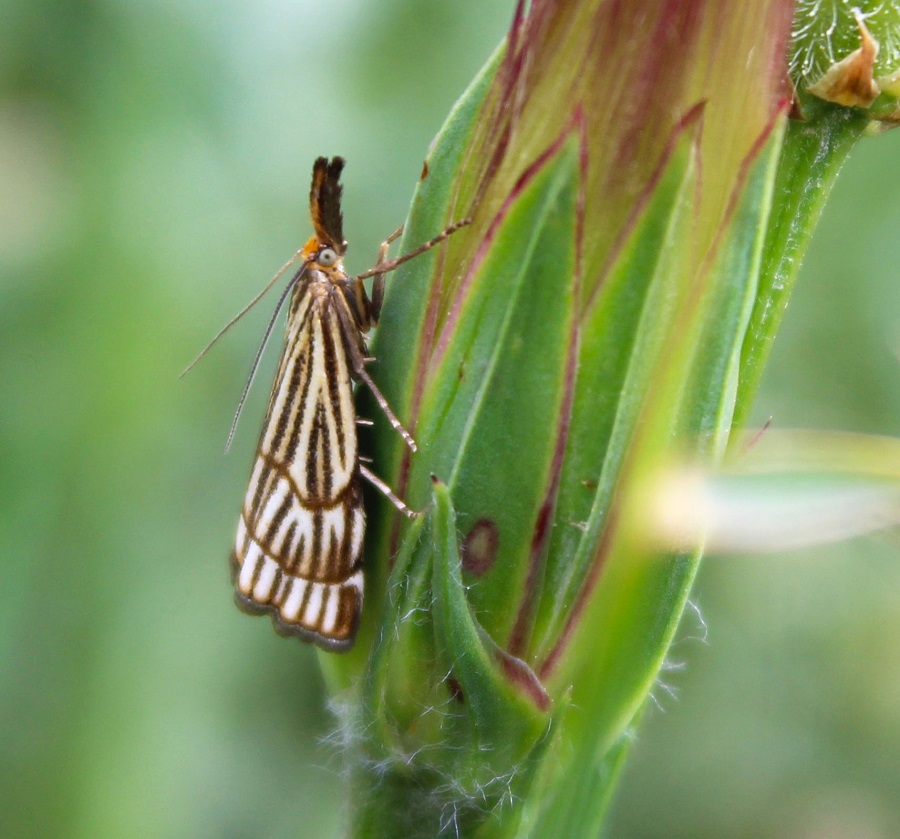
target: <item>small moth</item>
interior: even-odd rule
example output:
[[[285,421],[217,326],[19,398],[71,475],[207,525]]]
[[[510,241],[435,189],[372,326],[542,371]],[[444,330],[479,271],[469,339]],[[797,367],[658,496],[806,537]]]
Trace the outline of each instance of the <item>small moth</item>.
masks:
[[[401,234],[399,229],[382,245],[376,267],[354,277],[348,276],[342,262],[347,246],[342,230],[340,175],[344,159],[319,157],[313,167],[310,206],[314,234],[281,272],[297,261],[300,265],[281,297],[282,303],[291,293],[284,348],[272,390],[239,522],[232,560],[236,602],[243,610],[256,614],[270,612],[277,631],[311,641],[328,651],[348,650],[354,642],[363,601],[362,556],[365,522],[360,478],[367,478],[405,514],[415,516],[360,460],[353,394],[353,380],[362,381],[371,391],[388,420],[414,452],[416,445],[366,371],[367,353],[365,334],[377,322],[383,298],[384,274],[439,243],[469,220],[452,225],[417,249],[394,260],[387,260],[388,245]],[[368,298],[362,281],[374,276],[372,299]],[[261,349],[250,376],[255,373]]]

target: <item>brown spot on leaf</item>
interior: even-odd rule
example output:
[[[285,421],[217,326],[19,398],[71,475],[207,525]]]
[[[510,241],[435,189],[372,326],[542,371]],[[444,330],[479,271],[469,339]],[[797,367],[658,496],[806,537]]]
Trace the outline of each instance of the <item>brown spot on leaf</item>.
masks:
[[[452,676],[449,676],[446,681],[448,689],[453,699],[460,703],[465,703],[465,698],[464,693],[461,685],[457,679]]]
[[[429,169],[427,160],[423,161],[423,165],[420,177],[420,181],[424,181],[428,177]]]
[[[490,570],[496,558],[499,542],[498,528],[494,522],[488,519],[479,519],[466,536],[461,547],[461,562],[465,571],[475,576],[482,576]]]

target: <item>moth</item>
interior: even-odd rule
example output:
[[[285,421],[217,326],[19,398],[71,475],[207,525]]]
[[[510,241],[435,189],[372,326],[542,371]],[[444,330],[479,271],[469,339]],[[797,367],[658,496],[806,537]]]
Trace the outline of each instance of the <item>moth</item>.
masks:
[[[277,631],[305,639],[327,650],[342,651],[352,647],[359,622],[364,593],[362,559],[365,524],[361,478],[369,480],[405,515],[416,515],[360,461],[357,426],[352,387],[357,380],[369,388],[387,419],[413,452],[416,444],[392,411],[365,368],[368,358],[365,334],[377,323],[383,299],[385,273],[438,244],[469,220],[458,222],[410,253],[388,261],[388,246],[403,230],[398,230],[382,244],[376,266],[360,275],[348,276],[342,262],[348,245],[343,236],[340,177],[344,159],[319,157],[313,165],[310,210],[314,234],[277,275],[276,279],[292,264],[300,263],[283,293],[276,314],[290,293],[284,348],[271,393],[238,526],[232,560],[236,602],[242,610],[255,614],[270,613]],[[371,300],[362,282],[369,277],[374,277]],[[249,376],[252,381],[265,340]]]

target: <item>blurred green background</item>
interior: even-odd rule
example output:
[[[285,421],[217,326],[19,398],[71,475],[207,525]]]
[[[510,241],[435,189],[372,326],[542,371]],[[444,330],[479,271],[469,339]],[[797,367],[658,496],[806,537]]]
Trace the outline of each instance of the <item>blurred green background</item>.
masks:
[[[153,3],[56,0],[0,0],[0,533],[4,568],[0,610],[0,835],[6,837],[328,837],[338,835],[346,810],[336,738],[312,649],[277,638],[267,621],[247,619],[232,606],[227,559],[274,359],[263,370],[229,457],[221,452],[247,368],[271,306],[261,305],[183,382],[177,373],[309,234],[306,201],[311,160],[321,153],[347,156],[345,222],[352,270],[370,266],[380,240],[403,220],[429,142],[453,102],[505,31],[514,2],[211,0]],[[900,554],[896,536],[885,535],[831,548],[766,558],[711,558],[703,565],[694,601],[631,757],[608,833],[616,837],[890,837],[900,835]],[[900,433],[900,236],[899,133],[864,141],[843,173],[806,263],[757,404],[755,422]]]

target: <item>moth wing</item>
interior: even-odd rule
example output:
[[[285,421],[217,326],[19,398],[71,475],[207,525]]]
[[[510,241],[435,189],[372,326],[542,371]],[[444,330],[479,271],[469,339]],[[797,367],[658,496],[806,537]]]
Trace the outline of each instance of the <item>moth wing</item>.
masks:
[[[276,378],[239,524],[233,555],[237,603],[250,613],[270,612],[280,632],[297,635],[332,650],[349,648],[353,643],[363,599],[362,549],[365,524],[360,478],[351,374],[346,346],[335,301],[329,294],[316,295],[306,288],[291,310],[285,352]]]

